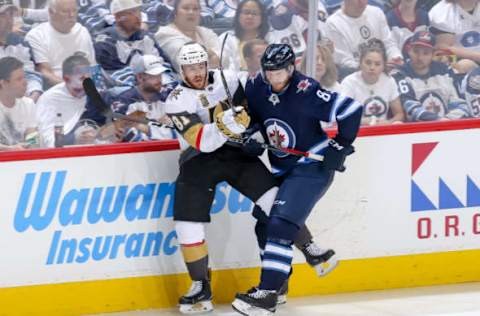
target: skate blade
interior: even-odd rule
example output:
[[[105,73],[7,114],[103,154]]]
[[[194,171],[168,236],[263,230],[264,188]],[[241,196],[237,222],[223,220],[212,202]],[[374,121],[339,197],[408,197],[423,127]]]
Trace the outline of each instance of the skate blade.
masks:
[[[287,295],[279,295],[277,298],[277,305],[282,305],[287,303]]]
[[[338,261],[335,257],[331,257],[330,259],[325,262],[319,264],[315,266],[315,269],[319,277],[323,277],[330,273],[332,271],[337,267],[339,262]]]
[[[182,314],[198,314],[205,313],[209,312],[213,310],[213,305],[211,301],[203,301],[192,305],[188,304],[180,304],[179,309]]]
[[[251,305],[241,300],[237,299],[236,299],[232,302],[232,306],[235,311],[243,315],[250,316],[270,316],[274,315],[274,312],[269,311],[265,309],[259,308]]]

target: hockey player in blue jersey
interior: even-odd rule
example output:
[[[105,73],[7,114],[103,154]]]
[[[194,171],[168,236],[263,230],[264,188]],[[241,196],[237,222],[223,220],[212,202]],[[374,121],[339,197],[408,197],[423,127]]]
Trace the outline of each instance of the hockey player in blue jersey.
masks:
[[[357,135],[362,115],[362,105],[349,97],[322,89],[318,82],[297,72],[294,65],[295,55],[292,48],[286,44],[270,44],[261,59],[262,73],[246,83],[245,91],[252,121],[261,124],[261,130],[267,137],[271,145],[315,153],[324,155],[324,161],[320,162],[285,154],[269,153],[272,169],[278,177],[281,183],[267,225],[260,284],[246,293],[238,294],[232,305],[235,310],[244,315],[272,315],[276,308],[278,291],[290,275],[293,252],[292,246],[294,237],[305,222],[314,205],[324,194],[332,182],[335,171],[343,171],[344,158],[354,152],[352,144]],[[319,121],[332,122],[337,121],[338,134],[330,140],[322,129]],[[254,147],[254,143],[246,145]]]

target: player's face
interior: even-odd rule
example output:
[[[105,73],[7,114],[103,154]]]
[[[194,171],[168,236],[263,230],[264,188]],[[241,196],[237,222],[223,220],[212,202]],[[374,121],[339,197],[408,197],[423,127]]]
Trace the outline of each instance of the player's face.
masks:
[[[289,82],[291,74],[291,71],[287,68],[284,69],[274,70],[269,71],[265,71],[265,75],[268,81],[271,85],[274,92],[280,92],[286,87]]]
[[[50,16],[50,20],[53,26],[59,31],[63,33],[68,33],[73,27],[77,21],[77,17],[78,13],[77,4],[75,0],[66,0],[62,1],[58,1],[55,7],[49,9]]]
[[[130,34],[135,32],[141,29],[141,8],[131,8],[133,9],[126,10],[119,12],[115,15],[115,20],[119,27],[127,33]]]
[[[175,15],[174,23],[182,29],[193,29],[199,25],[200,21],[200,6],[198,0],[180,0],[180,3],[178,4],[177,11]]]
[[[160,91],[162,87],[162,75],[150,75],[145,73],[140,76],[140,84],[142,88],[145,92],[151,93],[155,93]]]
[[[26,92],[27,86],[27,82],[25,78],[25,74],[23,68],[15,69],[11,74],[9,79],[0,81],[2,90],[10,94],[16,98],[20,98],[24,96]]]
[[[382,55],[378,52],[370,52],[365,55],[361,61],[360,66],[361,73],[362,77],[368,84],[372,84],[377,82],[381,73],[384,71],[384,65],[385,67],[384,61]]]
[[[185,80],[192,88],[197,89],[203,89],[206,87],[207,79],[207,67],[206,63],[198,63],[200,64],[187,65],[183,65],[182,67]]]
[[[419,74],[426,74],[429,69],[433,59],[434,52],[433,48],[426,47],[418,45],[413,45],[408,52],[408,54],[411,60],[412,68]]]
[[[257,30],[260,25],[262,21],[261,10],[257,3],[252,1],[247,1],[243,6],[240,12],[239,22],[244,31],[248,31]]]
[[[316,79],[319,81],[325,75],[326,71],[326,65],[321,50],[318,49],[317,52],[316,74]]]
[[[7,34],[11,32],[13,28],[13,19],[15,11],[13,8],[9,9],[2,13],[0,13],[0,34]]]

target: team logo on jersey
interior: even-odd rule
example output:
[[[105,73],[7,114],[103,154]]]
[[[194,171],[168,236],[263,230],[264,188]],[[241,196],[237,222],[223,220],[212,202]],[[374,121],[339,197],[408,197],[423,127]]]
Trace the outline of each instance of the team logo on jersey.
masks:
[[[183,90],[184,89],[178,88],[176,89],[175,89],[171,92],[170,97],[176,99],[174,100],[178,100],[178,96],[180,95]]]
[[[380,117],[386,113],[387,109],[387,103],[381,98],[377,96],[373,96],[375,97],[368,98],[364,103],[364,116],[369,117],[373,116]]]
[[[205,94],[200,94],[199,97],[201,103],[204,108],[208,108],[210,105],[208,100]]]
[[[297,94],[301,92],[305,92],[311,85],[311,84],[308,79],[303,79],[305,80],[300,81],[297,86],[297,90],[296,92]]]
[[[480,33],[476,31],[470,31],[464,33],[460,41],[463,46],[467,48],[470,47],[474,47],[480,45]]]
[[[268,99],[272,104],[274,106],[279,103],[280,103],[280,101],[278,95],[274,93],[272,93]]]
[[[367,26],[363,25],[365,26],[361,26],[359,30],[360,32],[360,34],[363,39],[367,39],[370,38],[371,34],[371,33],[370,29]]]
[[[442,118],[445,114],[445,105],[441,97],[435,92],[430,92],[430,93],[423,95],[420,99],[420,104],[421,102],[423,108],[428,111],[434,113],[438,114]]]
[[[272,118],[267,120],[266,120],[264,124],[266,128],[266,132],[269,139],[269,143],[274,146],[284,148],[294,148],[296,144],[296,138],[292,128],[285,122],[278,119]],[[280,153],[274,152],[275,155],[281,158],[289,155],[285,153]]]

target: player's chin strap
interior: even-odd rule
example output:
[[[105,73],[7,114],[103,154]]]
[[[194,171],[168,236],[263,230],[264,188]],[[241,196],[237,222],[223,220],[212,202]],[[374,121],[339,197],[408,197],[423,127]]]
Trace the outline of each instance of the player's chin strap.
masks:
[[[166,127],[174,129],[174,126],[161,123],[155,120],[143,118],[137,118],[112,111],[110,106],[107,105],[96,88],[95,84],[91,78],[85,78],[82,84],[86,94],[99,112],[108,119],[118,119],[147,125],[151,125],[161,127]],[[264,149],[279,153],[287,153],[295,156],[304,157],[318,161],[324,161],[324,156],[308,152],[299,151],[294,149],[277,147],[266,143],[260,143],[260,146]],[[226,143],[231,146],[239,147],[243,146],[244,139],[240,138],[238,139],[229,139]],[[225,86],[226,88],[226,81]]]

